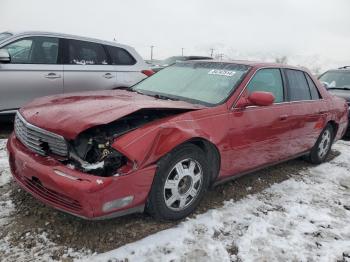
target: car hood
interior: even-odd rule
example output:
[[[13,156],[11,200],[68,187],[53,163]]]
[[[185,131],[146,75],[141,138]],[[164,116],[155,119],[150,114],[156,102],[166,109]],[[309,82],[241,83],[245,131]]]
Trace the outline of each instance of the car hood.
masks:
[[[31,124],[41,128],[60,135],[68,139],[74,139],[78,134],[87,129],[94,126],[110,123],[120,118],[142,109],[168,109],[191,110],[198,110],[206,107],[181,101],[163,100],[129,91],[121,90],[115,90],[111,91],[90,92],[78,93],[73,93],[65,95],[59,95],[40,98],[35,100],[26,106],[20,109],[21,115]]]
[[[334,95],[345,99],[348,102],[350,102],[350,90],[333,89],[328,89],[329,92]]]

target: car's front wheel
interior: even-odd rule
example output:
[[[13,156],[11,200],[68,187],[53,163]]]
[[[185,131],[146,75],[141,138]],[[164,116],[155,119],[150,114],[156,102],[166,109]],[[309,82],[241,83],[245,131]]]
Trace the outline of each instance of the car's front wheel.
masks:
[[[208,163],[203,151],[198,147],[192,144],[188,144],[180,147],[168,154],[159,161],[157,170],[152,187],[147,206],[147,210],[154,218],[162,220],[176,220],[184,218],[193,212],[198,205],[209,185]]]
[[[325,161],[330,152],[334,137],[334,132],[333,127],[329,124],[328,124],[321,133],[316,143],[312,149],[310,153],[309,159],[311,163],[315,164],[319,164]]]

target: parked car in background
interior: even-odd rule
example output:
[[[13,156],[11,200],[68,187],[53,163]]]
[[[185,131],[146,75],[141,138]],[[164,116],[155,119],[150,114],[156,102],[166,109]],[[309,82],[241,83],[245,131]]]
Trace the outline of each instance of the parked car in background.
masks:
[[[38,97],[63,93],[91,90],[116,89],[122,87],[130,87],[153,73],[134,48],[126,45],[94,39],[70,35],[44,32],[25,32],[16,34],[8,33],[0,33],[0,115],[11,114],[26,103]]]
[[[183,61],[196,60],[208,60],[212,59],[211,57],[199,56],[173,56],[163,60],[161,60],[157,63],[152,66],[152,70],[155,72],[157,72],[164,68],[174,64],[177,62]]]
[[[325,86],[331,94],[344,98],[347,102],[349,106],[350,104],[350,66],[345,66],[340,68],[327,71],[320,76],[319,79]],[[350,128],[348,128],[348,130],[346,134],[348,137],[350,134]],[[349,120],[350,118],[350,113],[349,115]]]
[[[95,219],[108,218],[145,210],[158,219],[174,220],[183,218],[193,212],[209,187],[269,165],[304,155],[313,163],[320,164],[327,158],[333,142],[342,137],[348,124],[347,105],[344,99],[333,96],[305,69],[278,64],[247,62],[188,61],[177,63],[140,82],[129,90],[99,91],[41,98],[20,109],[15,120],[15,132],[8,140],[9,161],[13,176],[22,187],[40,200],[56,208],[84,218]]]

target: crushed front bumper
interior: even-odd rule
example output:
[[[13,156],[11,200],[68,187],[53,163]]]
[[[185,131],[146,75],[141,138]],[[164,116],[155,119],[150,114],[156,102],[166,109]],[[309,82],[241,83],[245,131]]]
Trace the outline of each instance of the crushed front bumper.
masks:
[[[74,215],[87,219],[102,219],[120,216],[137,212],[143,212],[144,207],[152,184],[156,168],[155,164],[143,169],[136,170],[127,175],[107,177],[100,177],[87,174],[71,169],[55,159],[41,156],[31,151],[12,135],[9,139],[7,146],[11,171],[13,176],[20,186],[25,190],[41,201],[55,208]],[[123,203],[116,208],[114,203]],[[128,198],[128,202],[118,201]]]

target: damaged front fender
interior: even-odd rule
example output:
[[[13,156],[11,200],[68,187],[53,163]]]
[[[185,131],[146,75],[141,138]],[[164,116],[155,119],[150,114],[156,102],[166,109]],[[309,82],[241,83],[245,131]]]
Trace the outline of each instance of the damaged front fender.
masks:
[[[200,138],[212,142],[210,136],[202,131],[203,129],[196,125],[194,121],[187,121],[189,120],[166,124],[168,123],[151,128],[141,128],[125,135],[114,141],[113,145],[111,146],[124,155],[134,163],[134,167],[141,168],[154,163],[160,159],[163,156],[171,151],[177,146],[195,138]]]

